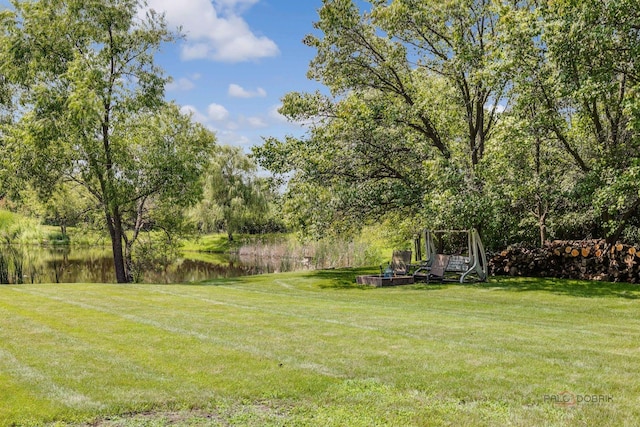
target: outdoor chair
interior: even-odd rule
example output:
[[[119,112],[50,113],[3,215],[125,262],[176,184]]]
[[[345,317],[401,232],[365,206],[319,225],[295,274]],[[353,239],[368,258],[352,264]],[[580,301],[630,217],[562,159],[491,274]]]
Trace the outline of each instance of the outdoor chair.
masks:
[[[412,250],[397,250],[393,251],[391,267],[395,275],[399,276],[404,275],[408,275],[412,256]]]
[[[449,255],[440,254],[436,254],[435,256],[428,275],[427,276],[427,284],[432,280],[439,280],[440,282],[444,281],[444,277],[446,269],[449,263],[450,257]]]

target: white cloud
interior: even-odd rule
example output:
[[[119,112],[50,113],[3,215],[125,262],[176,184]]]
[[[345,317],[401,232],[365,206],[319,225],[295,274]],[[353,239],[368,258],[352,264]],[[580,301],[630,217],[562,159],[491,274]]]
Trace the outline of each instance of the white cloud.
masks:
[[[266,91],[262,88],[258,88],[254,91],[247,90],[240,86],[236,84],[230,84],[228,90],[228,94],[233,97],[241,98],[245,98],[264,97],[267,95]]]
[[[268,127],[268,125],[264,119],[259,117],[247,117],[246,121],[249,125],[250,126],[254,128],[261,128]]]
[[[223,121],[229,118],[229,114],[228,110],[224,106],[217,104],[213,103],[208,106],[207,110],[208,116],[211,120],[218,121]]]
[[[194,121],[204,124],[208,122],[209,120],[206,116],[202,114],[193,106],[189,105],[185,105],[180,108],[181,113],[191,115]]]
[[[216,130],[217,142],[222,145],[231,145],[236,146],[247,145],[251,145],[252,143],[251,139],[244,135],[239,134],[233,131],[223,130]]]
[[[230,130],[236,130],[240,129],[240,125],[236,122],[232,121],[226,123],[226,128]]]
[[[217,7],[235,10],[243,10],[259,2],[261,0],[213,0]]]
[[[194,121],[201,123],[216,134],[217,142],[221,144],[250,147],[252,145],[261,143],[261,140],[255,135],[256,129],[263,129],[268,128],[275,122],[269,113],[264,116],[248,116],[240,115],[234,118],[224,106],[212,102],[207,108],[206,114],[200,113],[196,107],[188,105],[182,107],[181,111],[192,116]]]
[[[166,89],[169,91],[187,91],[191,90],[195,87],[195,83],[190,79],[184,77],[173,81],[167,84]]]
[[[259,0],[217,0],[213,3],[209,0],[191,0],[187,1],[163,0],[149,0],[149,7],[156,10],[165,12],[168,23],[172,26],[181,26],[187,37],[186,42],[183,46],[181,55],[184,60],[197,59],[209,59],[226,62],[241,62],[279,55],[279,50],[275,42],[267,37],[255,34],[249,27],[246,21],[238,15]]]
[[[282,106],[282,104],[276,104],[278,105],[273,105],[269,110],[268,115],[271,119],[276,121],[277,122],[285,123],[289,123],[289,120],[283,115],[278,111]]]

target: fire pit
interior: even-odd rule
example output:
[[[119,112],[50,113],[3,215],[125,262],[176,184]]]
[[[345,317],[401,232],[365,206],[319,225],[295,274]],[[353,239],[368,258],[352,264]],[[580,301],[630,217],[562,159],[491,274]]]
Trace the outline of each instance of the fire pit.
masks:
[[[356,283],[360,284],[376,286],[377,287],[390,286],[405,285],[414,283],[414,277],[410,275],[405,275],[385,277],[384,275],[365,275],[361,276],[356,276]]]

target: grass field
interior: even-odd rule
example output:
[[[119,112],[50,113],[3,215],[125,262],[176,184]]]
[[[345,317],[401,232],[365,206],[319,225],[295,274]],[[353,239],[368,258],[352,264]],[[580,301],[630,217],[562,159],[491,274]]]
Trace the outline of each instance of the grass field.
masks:
[[[640,421],[640,288],[628,285],[533,279],[492,279],[490,283],[477,285],[437,285],[388,288],[360,288],[353,285],[354,270],[259,276],[191,285],[131,285],[75,284],[0,286],[0,425],[185,426],[231,425],[352,426],[507,426],[636,426]]]

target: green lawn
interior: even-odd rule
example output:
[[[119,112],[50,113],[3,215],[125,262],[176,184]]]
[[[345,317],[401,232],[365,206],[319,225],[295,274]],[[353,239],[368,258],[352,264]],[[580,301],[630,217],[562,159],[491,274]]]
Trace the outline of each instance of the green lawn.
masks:
[[[160,426],[164,425],[411,426],[494,426],[517,425],[634,426],[640,423],[640,288],[628,285],[533,279],[496,279],[481,285],[438,285],[389,288],[360,288],[353,285],[354,271],[333,271],[260,276],[187,285],[128,285],[76,284],[0,286],[0,425],[39,425]],[[552,399],[568,400],[569,406]]]

